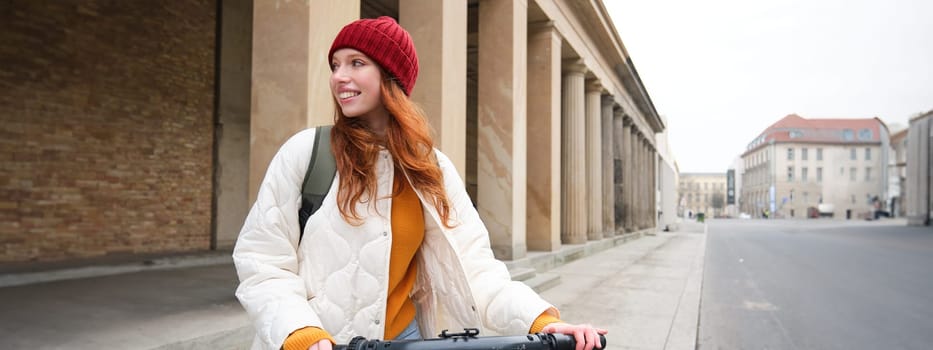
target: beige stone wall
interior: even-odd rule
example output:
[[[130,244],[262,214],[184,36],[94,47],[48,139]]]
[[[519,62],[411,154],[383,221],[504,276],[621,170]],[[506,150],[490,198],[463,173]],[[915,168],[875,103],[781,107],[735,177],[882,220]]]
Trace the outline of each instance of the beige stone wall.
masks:
[[[933,177],[931,171],[933,156],[933,114],[929,113],[912,119],[908,133],[908,147],[906,159],[906,183],[907,193],[905,197],[906,206],[906,213],[909,225],[914,226],[930,225],[933,214],[933,198],[931,194],[933,190]]]
[[[823,204],[833,204],[835,218],[846,218],[847,210],[852,219],[865,215],[872,208],[868,199],[875,196],[884,199],[884,148],[877,144],[826,144],[804,143],[781,143],[762,147],[744,156],[745,171],[742,190],[742,211],[757,216],[763,208],[770,208],[769,187],[775,185],[775,214],[784,217],[806,218],[808,207],[818,207],[821,199]],[[870,149],[871,159],[865,159],[865,148]],[[788,159],[788,148],[793,148],[793,159]],[[856,150],[856,160],[851,159],[851,149]],[[793,168],[793,179],[788,178],[789,167]],[[871,177],[866,180],[865,173],[870,167]],[[807,159],[803,159],[803,148],[807,149]],[[822,160],[817,157],[818,149],[822,150]],[[855,167],[855,179],[850,178]],[[803,168],[808,170],[804,180]],[[819,180],[818,172],[823,172]],[[764,207],[757,206],[762,202]]]
[[[689,211],[695,215],[700,212],[704,213],[707,217],[711,217],[722,214],[725,208],[726,192],[726,174],[696,173],[680,173],[679,178],[680,198],[684,200],[684,212]],[[722,196],[722,208],[716,209],[713,204],[713,197],[716,193]]]
[[[215,24],[216,6],[213,1],[124,2],[120,1],[6,1],[0,19],[0,115],[0,263],[61,261],[79,258],[208,249],[210,243],[214,101]]]
[[[766,146],[750,152],[742,157],[745,171],[743,175],[741,193],[739,205],[740,211],[749,214],[754,217],[758,217],[762,210],[770,207],[769,187],[771,187],[773,163],[772,164],[771,146]]]
[[[851,219],[860,218],[873,208],[868,198],[877,196],[883,200],[884,179],[882,175],[885,170],[882,161],[882,147],[878,144],[811,144],[789,143],[778,145],[775,159],[776,167],[775,177],[777,186],[776,199],[779,213],[786,217],[791,217],[791,210],[795,211],[793,217],[805,217],[807,208],[818,206],[821,196],[824,203],[831,203],[835,206],[834,218],[846,218],[848,210]],[[816,181],[816,168],[822,168],[822,181]],[[794,148],[794,160],[788,160],[788,148]],[[802,148],[808,148],[808,160],[802,160]],[[808,178],[804,182],[802,175],[802,167],[808,168]],[[822,148],[823,160],[817,160],[816,152],[818,148]],[[793,167],[794,176],[792,180],[788,180],[788,167]],[[870,159],[865,158],[865,149],[870,149]],[[866,171],[870,167],[871,177],[866,179]],[[850,159],[852,149],[856,154],[855,160]],[[852,178],[852,168],[855,168],[855,179]],[[790,192],[794,193],[792,200]]]

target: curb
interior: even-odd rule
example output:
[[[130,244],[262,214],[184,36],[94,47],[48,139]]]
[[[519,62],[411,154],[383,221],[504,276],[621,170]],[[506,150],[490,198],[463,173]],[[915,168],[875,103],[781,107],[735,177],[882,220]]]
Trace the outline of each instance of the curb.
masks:
[[[229,252],[218,252],[214,251],[198,254],[171,256],[120,264],[108,264],[60,269],[44,271],[0,274],[0,288],[47,282],[76,279],[105,276],[135,272],[160,270],[226,264],[232,264],[233,260]]]

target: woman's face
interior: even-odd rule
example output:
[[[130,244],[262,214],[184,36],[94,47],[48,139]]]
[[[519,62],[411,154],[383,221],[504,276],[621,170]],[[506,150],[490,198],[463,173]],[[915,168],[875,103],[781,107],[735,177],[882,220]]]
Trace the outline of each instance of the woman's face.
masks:
[[[361,117],[369,119],[376,118],[388,118],[388,113],[381,100],[381,89],[382,73],[377,63],[361,52],[351,48],[345,48],[335,51],[331,63],[331,69],[330,88],[344,115],[348,117]]]

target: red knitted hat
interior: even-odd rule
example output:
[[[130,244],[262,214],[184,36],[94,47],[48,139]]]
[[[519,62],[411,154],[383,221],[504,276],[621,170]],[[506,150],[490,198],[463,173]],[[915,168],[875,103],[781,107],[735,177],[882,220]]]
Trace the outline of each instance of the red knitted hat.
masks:
[[[405,93],[409,95],[415,83],[419,70],[417,54],[409,33],[398,24],[393,18],[385,16],[374,19],[359,19],[343,27],[335,39],[328,54],[328,63],[332,59],[334,52],[343,48],[353,48],[363,53],[371,58],[392,75]]]

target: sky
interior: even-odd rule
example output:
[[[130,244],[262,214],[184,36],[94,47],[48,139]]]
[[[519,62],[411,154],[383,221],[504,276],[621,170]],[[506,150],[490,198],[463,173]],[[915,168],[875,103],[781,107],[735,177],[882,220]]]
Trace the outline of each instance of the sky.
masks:
[[[770,125],[789,114],[797,114],[805,118],[879,118],[889,125],[906,127],[910,117],[933,109],[933,2],[929,0],[751,0],[602,0],[659,114],[667,118],[668,138],[672,154],[681,172],[725,172],[750,142]]]

